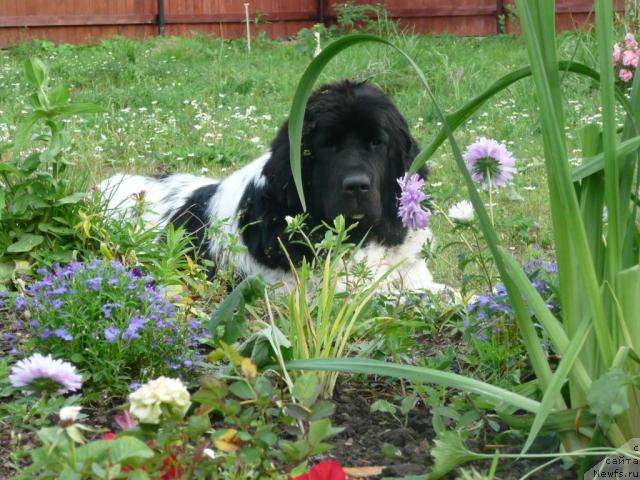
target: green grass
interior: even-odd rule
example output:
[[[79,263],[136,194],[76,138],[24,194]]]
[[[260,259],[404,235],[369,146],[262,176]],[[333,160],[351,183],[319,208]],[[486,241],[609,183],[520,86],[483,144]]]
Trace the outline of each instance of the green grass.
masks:
[[[193,172],[222,177],[263,152],[287,114],[297,82],[311,58],[310,52],[297,42],[255,42],[249,55],[242,41],[222,41],[199,36],[192,38],[155,38],[140,42],[120,38],[93,45],[58,45],[42,42],[25,44],[0,52],[0,142],[8,141],[25,105],[28,88],[22,76],[22,62],[30,56],[40,56],[50,67],[54,83],[63,82],[70,86],[73,100],[92,102],[104,107],[108,113],[75,119],[68,125],[75,145],[66,157],[77,164],[76,173],[88,173],[94,183],[116,171],[151,173],[163,170]],[[456,135],[462,148],[481,135],[506,141],[519,161],[513,196],[501,191],[496,197],[498,229],[506,244],[525,253],[528,244],[537,242],[548,248],[550,242],[541,141],[531,80],[518,82],[472,118]],[[446,112],[454,110],[502,75],[528,63],[522,38],[507,36],[476,38],[402,36],[392,40],[414,58],[428,76],[440,104]],[[438,131],[437,116],[406,61],[382,46],[369,45],[351,49],[330,63],[320,81],[348,78],[369,79],[392,97],[411,125],[413,133],[424,147]],[[464,186],[447,146],[443,146],[432,157],[430,183],[434,202],[446,211],[453,202],[466,197]],[[581,125],[597,120],[598,91],[588,82],[570,75],[564,80],[567,106],[567,125],[570,132],[577,132]],[[560,41],[561,60],[572,58],[593,65],[588,34],[565,34]],[[431,265],[438,280],[459,285],[454,248]],[[441,245],[453,240],[448,223],[437,214],[431,223]],[[569,157],[577,156],[577,138],[571,138]]]

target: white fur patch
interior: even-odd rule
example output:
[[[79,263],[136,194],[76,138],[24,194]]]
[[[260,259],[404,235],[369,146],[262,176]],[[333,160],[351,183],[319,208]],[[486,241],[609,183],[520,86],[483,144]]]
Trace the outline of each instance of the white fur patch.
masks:
[[[392,247],[386,247],[376,243],[369,243],[363,246],[353,257],[356,262],[364,261],[367,265],[376,280],[394,267],[398,267],[382,283],[381,288],[385,289],[397,283],[401,289],[418,290],[425,290],[438,293],[444,290],[446,286],[433,281],[433,277],[426,264],[426,260],[420,255],[423,244],[433,241],[433,234],[429,228],[417,231],[409,230],[405,241],[400,245]]]

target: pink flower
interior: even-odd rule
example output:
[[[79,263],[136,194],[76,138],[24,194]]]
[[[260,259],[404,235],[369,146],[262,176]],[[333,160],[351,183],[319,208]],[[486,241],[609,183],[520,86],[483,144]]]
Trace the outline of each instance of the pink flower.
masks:
[[[463,156],[473,180],[477,182],[482,182],[482,187],[487,189],[489,182],[496,187],[504,187],[512,179],[513,175],[516,171],[515,164],[515,159],[503,143],[498,143],[496,140],[483,137],[469,146]]]
[[[635,38],[633,33],[630,32],[625,35],[624,40],[625,38],[625,44],[627,49],[635,50],[638,49],[638,44]]]
[[[622,68],[619,72],[619,77],[622,81],[627,82],[628,82],[633,78],[633,74],[630,70]]]
[[[615,43],[613,47],[613,49],[612,62],[614,66],[619,62],[621,55],[621,49],[619,44]]]
[[[428,198],[422,190],[424,186],[424,180],[417,173],[410,177],[398,178],[397,181],[401,188],[400,203],[398,214],[401,219],[404,226],[411,229],[416,230],[425,228],[428,224],[430,218],[431,212],[422,206],[422,202]]]
[[[637,67],[638,61],[638,52],[631,50],[625,50],[623,54],[622,55],[622,61],[623,65]]]
[[[82,377],[77,372],[75,367],[69,363],[58,359],[54,359],[50,354],[46,356],[36,353],[30,357],[19,361],[11,367],[11,372],[9,376],[9,380],[12,385],[17,388],[24,387],[23,391],[26,393],[32,393],[35,391],[55,391],[59,394],[63,394],[81,389]]]

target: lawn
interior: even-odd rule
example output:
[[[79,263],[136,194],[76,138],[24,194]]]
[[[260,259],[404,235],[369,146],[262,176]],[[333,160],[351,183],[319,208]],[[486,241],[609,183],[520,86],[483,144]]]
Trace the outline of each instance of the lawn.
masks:
[[[292,42],[256,38],[249,53],[243,41],[224,41],[203,36],[155,38],[137,42],[120,37],[93,45],[55,45],[48,42],[25,43],[0,52],[0,147],[14,141],[19,122],[31,111],[33,86],[23,64],[35,56],[46,64],[51,86],[68,85],[71,102],[95,104],[101,112],[56,117],[65,143],[50,159],[20,171],[36,198],[40,188],[52,188],[58,197],[39,208],[39,232],[52,237],[30,250],[10,249],[0,260],[0,453],[0,477],[10,477],[31,463],[54,478],[164,478],[284,478],[301,474],[320,460],[335,458],[344,466],[371,467],[370,478],[394,477],[423,474],[433,465],[433,448],[452,430],[487,458],[469,456],[474,465],[460,467],[445,478],[517,478],[547,460],[528,459],[515,462],[499,454],[519,452],[532,422],[516,425],[515,408],[498,408],[483,395],[422,381],[394,380],[384,375],[340,374],[334,391],[329,377],[314,373],[278,373],[283,362],[311,357],[296,340],[314,336],[296,323],[295,301],[278,291],[266,296],[259,278],[237,283],[231,270],[208,280],[179,231],[163,236],[136,221],[123,225],[104,217],[98,196],[76,196],[115,172],[157,173],[181,171],[222,178],[264,152],[289,111],[298,80],[313,58],[314,45],[305,31]],[[428,161],[431,226],[437,240],[426,259],[436,279],[461,293],[454,303],[432,295],[409,292],[381,294],[366,300],[362,285],[347,293],[314,291],[308,295],[309,317],[321,318],[321,295],[333,295],[327,315],[333,319],[344,304],[363,302],[347,341],[349,354],[460,374],[541,401],[541,390],[507,290],[477,223],[459,224],[446,215],[452,204],[470,198],[450,147],[445,142]],[[480,194],[493,215],[500,244],[512,253],[553,315],[560,315],[560,296],[543,137],[533,79],[523,79],[495,96],[454,133],[462,150],[483,136],[505,144],[516,159],[517,174],[506,188]],[[408,53],[424,71],[443,112],[454,112],[501,77],[529,64],[525,37],[504,35],[484,38],[391,34],[388,39]],[[405,116],[417,141],[427,147],[443,124],[410,65],[389,48],[366,43],[344,51],[321,73],[320,82],[346,78],[371,81],[387,93]],[[561,71],[562,99],[569,165],[576,167],[583,156],[581,130],[590,123],[603,127],[599,86],[595,81]],[[38,351],[72,363],[84,379],[81,394],[24,394],[7,377],[16,361]],[[580,62],[599,70],[595,32],[559,34],[558,58]],[[33,234],[24,210],[6,210],[4,193],[0,198],[1,241],[12,244],[21,228]],[[20,150],[0,149],[1,161],[23,165],[56,143],[28,137]],[[544,428],[529,453],[554,453],[566,439],[562,426]],[[182,380],[171,384],[146,384],[146,396],[164,389],[165,398],[152,408],[132,392],[161,375]],[[553,338],[536,322],[541,348],[554,370],[562,356]],[[55,426],[61,406],[83,405],[79,418],[72,412]],[[556,465],[543,473],[554,478],[576,478]],[[6,175],[18,173],[0,169],[4,190],[14,185]],[[51,128],[42,121],[33,132],[47,135]],[[623,109],[617,106],[616,128],[623,125]],[[329,247],[332,253],[343,251],[339,242]],[[593,423],[596,410],[583,415]]]

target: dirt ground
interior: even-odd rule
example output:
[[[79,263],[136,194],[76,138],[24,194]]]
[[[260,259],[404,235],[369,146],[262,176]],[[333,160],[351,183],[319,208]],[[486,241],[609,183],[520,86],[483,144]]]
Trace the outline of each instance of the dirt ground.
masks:
[[[426,474],[433,463],[430,452],[435,434],[432,425],[432,419],[427,409],[421,404],[410,412],[406,429],[397,419],[386,413],[370,413],[370,405],[381,396],[372,390],[370,385],[350,384],[338,386],[334,399],[337,408],[332,420],[334,426],[344,427],[344,431],[330,441],[337,447],[328,454],[345,466],[369,467],[378,466],[385,467],[380,475],[365,477],[370,480]],[[535,462],[527,460],[512,462],[505,459],[499,465],[495,480],[516,480],[545,461]],[[574,472],[564,470],[560,464],[555,464],[533,475],[531,479],[560,480],[577,478]],[[490,466],[490,461],[467,464],[479,471],[487,472]],[[454,472],[444,477],[448,479],[458,479],[460,475]],[[481,452],[482,445],[469,445],[472,450]],[[390,446],[395,447],[395,454],[384,455],[384,450],[393,450]]]

